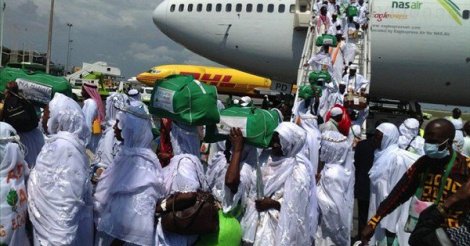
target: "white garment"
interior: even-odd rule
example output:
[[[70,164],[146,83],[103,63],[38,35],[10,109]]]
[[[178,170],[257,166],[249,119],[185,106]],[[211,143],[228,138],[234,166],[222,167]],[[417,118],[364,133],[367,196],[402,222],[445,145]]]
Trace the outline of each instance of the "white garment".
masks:
[[[255,175],[256,175],[255,170],[257,163],[257,150],[255,147],[245,144],[244,146],[242,155],[240,159],[240,183],[235,194],[225,185],[225,177],[229,164],[227,161],[223,150],[218,151],[213,158],[211,163],[208,167],[206,174],[209,186],[216,199],[222,204],[223,212],[226,213],[233,211],[240,203],[242,211],[246,206],[249,194],[255,189],[256,182]]]
[[[375,152],[374,162],[369,174],[371,182],[371,193],[369,207],[369,218],[373,216],[381,202],[388,196],[394,187],[405,173],[408,168],[420,157],[407,151],[400,149],[398,145],[399,132],[395,125],[388,123],[383,123],[377,127],[377,130],[383,133],[383,137],[380,149]],[[397,208],[383,219],[377,226],[374,236],[371,240],[371,244],[384,240],[385,236],[385,230],[396,233],[400,245],[407,245],[409,233],[404,232],[404,228],[408,215],[409,205],[409,201]]]
[[[317,196],[317,185],[315,177],[317,173],[319,158],[319,154],[321,139],[321,134],[318,128],[317,121],[316,117],[309,113],[299,115],[301,119],[300,126],[307,132],[306,139],[306,143],[302,151],[298,153],[297,158],[298,162],[303,165],[307,168],[310,179],[309,195],[308,218],[309,227],[308,231],[312,241],[314,240],[318,225],[319,213],[318,201]]]
[[[123,146],[112,164],[105,170],[99,180],[94,198],[94,205],[96,214],[97,230],[120,240],[134,244],[143,245],[153,245],[155,236],[155,210],[157,201],[163,198],[165,194],[163,184],[162,168],[155,153],[149,148],[152,140],[150,117],[141,118],[135,114],[146,116],[145,109],[140,105],[127,107],[126,112],[118,112],[117,119],[122,127]]]
[[[409,118],[402,123],[399,128],[400,136],[398,142],[398,146],[402,149],[407,150],[420,156],[424,155],[424,140],[419,134],[419,122],[413,118]]]
[[[331,117],[328,121],[321,125],[320,126],[320,131],[323,133],[327,131],[338,131],[339,133],[338,127],[338,123],[332,118]]]
[[[27,132],[23,132],[17,133],[19,134],[21,143],[26,147],[26,152],[25,159],[30,169],[34,167],[36,160],[36,159],[42,148],[44,144],[44,136],[39,128],[36,128],[32,130]]]
[[[91,98],[83,101],[83,109],[82,109],[85,116],[86,127],[88,128],[91,133],[92,130],[93,121],[94,121],[98,115],[98,106],[96,102],[92,99]],[[91,134],[89,141],[87,143],[87,148],[94,153],[96,152],[96,148],[98,147],[98,143],[101,137],[101,134]]]
[[[261,170],[264,189],[264,197],[269,197],[274,200],[278,201],[281,205],[281,211],[273,209],[259,213],[259,220],[246,221],[246,215],[242,219],[242,225],[250,223],[254,226],[248,228],[244,228],[244,241],[252,243],[255,245],[311,245],[308,229],[310,229],[307,222],[309,200],[304,198],[309,197],[310,178],[306,167],[298,163],[295,157],[304,146],[305,142],[305,131],[295,124],[288,122],[283,122],[275,130],[279,135],[280,142],[284,155],[281,157],[273,157],[268,159],[266,164],[262,166]],[[255,211],[254,203],[249,203],[246,214]]]
[[[462,154],[466,156],[466,157],[470,157],[470,136],[466,136],[464,139],[464,144]]]
[[[348,72],[348,74],[344,75],[342,81],[341,85],[342,84],[346,86],[346,90],[345,92],[346,94],[348,90],[351,90],[355,92],[355,93],[359,93],[362,90],[367,88],[369,84],[369,82],[360,74],[356,73],[355,76],[351,77]]]
[[[112,93],[106,100],[106,128],[103,133],[97,147],[96,152],[94,156],[93,164],[99,167],[106,168],[113,162],[114,158],[120,150],[120,142],[115,137],[113,126],[115,125],[117,113],[120,111],[119,108],[124,108],[128,106],[128,100],[126,95],[121,93]]]
[[[25,183],[25,176],[29,173],[29,169],[24,159],[24,154],[19,145],[19,139],[14,128],[5,122],[0,122],[0,188],[0,220],[1,230],[3,234],[0,238],[0,244],[5,245],[23,245],[28,246],[29,244],[25,229],[25,224],[27,220],[27,197]]]
[[[321,48],[320,51],[315,54],[309,59],[308,63],[311,67],[313,71],[321,71],[323,66],[327,66],[328,68],[328,72],[331,74],[333,74],[333,67],[330,54],[327,52],[329,51],[325,52]]]
[[[325,163],[318,186],[318,201],[321,212],[321,218],[315,242],[315,245],[350,245],[350,234],[352,225],[354,180],[354,165],[352,165],[351,144],[347,137],[336,131],[327,131],[322,134],[322,139],[321,160]]]
[[[196,126],[190,126],[180,123],[173,121],[170,134],[170,139],[173,149],[174,155],[185,154],[191,154],[197,157],[201,156],[200,155],[200,141],[197,128]]]
[[[92,200],[90,177],[90,170],[84,144],[87,131],[82,111],[76,102],[60,93],[56,93],[53,99],[49,104],[50,117],[47,124],[50,135],[38,156],[35,167],[31,172],[28,182],[29,216],[34,228],[35,241],[43,245],[92,245],[93,233]]]
[[[173,157],[170,162],[169,165],[163,168],[164,183],[165,187],[165,196],[168,196],[177,192],[195,192],[198,190],[208,191],[208,185],[201,162],[196,156],[189,154],[180,154]],[[166,245],[170,246],[177,245],[190,245],[194,244],[198,237],[198,235],[182,235],[164,231],[161,224],[160,220],[157,226],[155,245]]]

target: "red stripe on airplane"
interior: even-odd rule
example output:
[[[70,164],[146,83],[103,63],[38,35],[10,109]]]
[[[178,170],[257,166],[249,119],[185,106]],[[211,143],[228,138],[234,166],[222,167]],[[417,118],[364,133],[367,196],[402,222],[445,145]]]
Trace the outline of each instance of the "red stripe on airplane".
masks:
[[[195,78],[194,79],[200,80],[199,79],[201,75],[200,73],[186,72],[180,72],[181,75],[191,75]]]

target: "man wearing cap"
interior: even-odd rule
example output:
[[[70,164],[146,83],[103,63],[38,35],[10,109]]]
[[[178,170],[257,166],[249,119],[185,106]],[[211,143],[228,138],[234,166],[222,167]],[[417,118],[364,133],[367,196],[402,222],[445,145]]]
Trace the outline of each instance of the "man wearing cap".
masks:
[[[141,96],[140,92],[136,89],[130,89],[127,94],[128,94],[130,100],[141,101]]]
[[[331,116],[329,120],[320,126],[320,130],[322,133],[328,131],[335,131],[339,132],[338,125],[339,122],[341,121],[343,113],[342,109],[338,107],[333,107],[330,111]]]
[[[366,91],[369,84],[369,81],[366,80],[363,75],[357,73],[358,66],[354,64],[349,67],[349,72],[345,75],[343,77],[342,81],[340,85],[340,90],[347,93],[359,93],[364,94]]]

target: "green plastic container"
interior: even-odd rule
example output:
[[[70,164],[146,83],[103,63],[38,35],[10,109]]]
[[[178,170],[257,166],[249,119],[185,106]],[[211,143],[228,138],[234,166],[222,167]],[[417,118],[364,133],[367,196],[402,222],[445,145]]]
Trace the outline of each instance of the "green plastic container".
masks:
[[[151,113],[156,115],[161,118],[169,118],[175,121],[194,126],[217,124],[221,120],[217,106],[217,91],[215,86],[205,84],[196,80],[191,76],[175,75],[170,76],[163,80],[157,81],[152,92],[150,105],[149,109]]]
[[[323,79],[324,82],[327,83],[331,82],[331,76],[328,71],[314,71],[309,74],[309,81],[311,85],[317,85],[319,80],[322,79]]]
[[[336,47],[337,45],[337,41],[336,36],[328,34],[324,34],[321,36],[317,37],[315,44],[317,46],[319,46],[328,45],[332,47]]]
[[[299,97],[303,99],[309,99],[315,97],[321,97],[322,93],[322,90],[320,86],[319,86],[303,85],[305,86],[301,86],[299,90]]]
[[[220,111],[220,123],[216,125],[208,126],[206,130],[206,141],[213,142],[224,140],[230,133],[230,129],[234,127],[240,128],[248,144],[258,147],[263,148],[269,147],[273,133],[279,123],[279,115],[275,112],[252,107],[245,107],[233,106]]]
[[[72,97],[71,84],[63,77],[54,76],[38,71],[28,71],[18,68],[4,67],[6,68],[0,68],[0,91],[2,95],[7,83],[11,81],[17,81],[19,88],[22,92],[23,96],[37,105],[46,105],[53,97],[56,92],[61,93],[69,97]]]
[[[349,17],[353,17],[358,16],[359,12],[358,14],[358,8],[355,6],[350,5],[350,6],[347,7],[346,11],[346,15]]]

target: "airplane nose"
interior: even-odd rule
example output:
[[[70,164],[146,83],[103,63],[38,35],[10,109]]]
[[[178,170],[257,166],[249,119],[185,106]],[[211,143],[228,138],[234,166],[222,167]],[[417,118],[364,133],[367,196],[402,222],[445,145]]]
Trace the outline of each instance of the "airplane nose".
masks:
[[[168,1],[162,1],[155,9],[153,12],[153,13],[152,17],[155,24],[162,32],[166,25],[166,13],[167,9]]]

